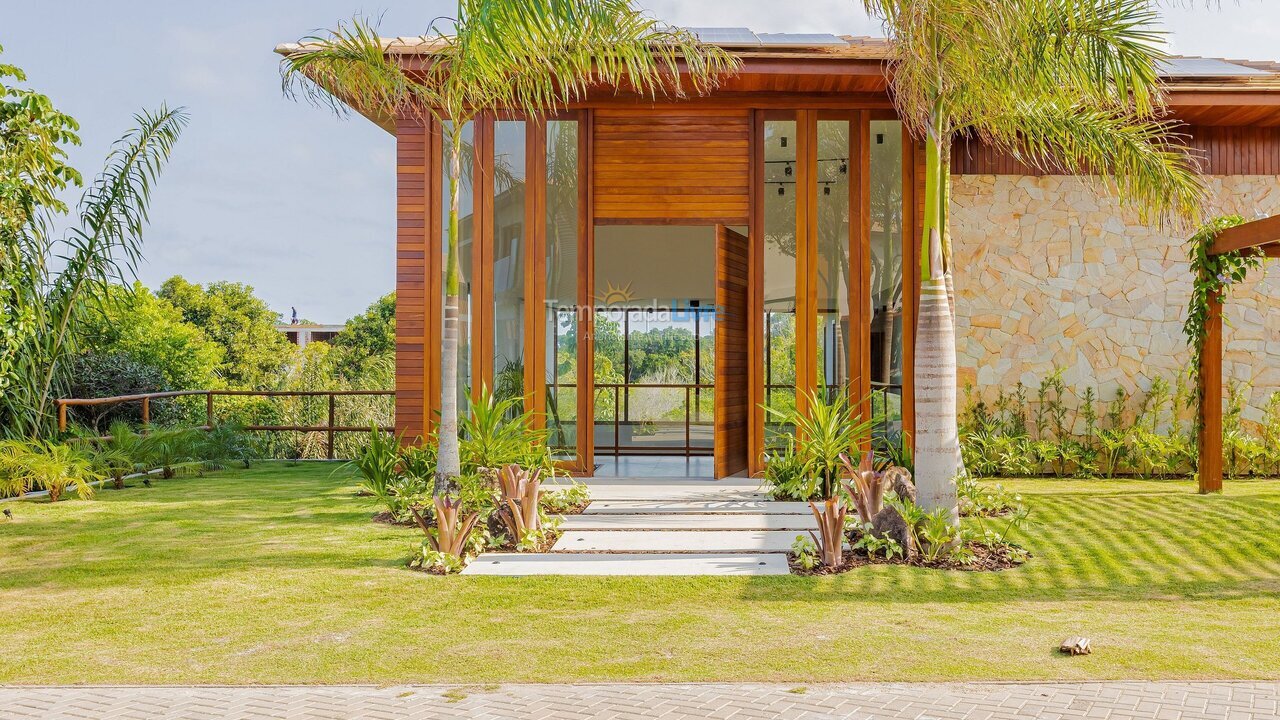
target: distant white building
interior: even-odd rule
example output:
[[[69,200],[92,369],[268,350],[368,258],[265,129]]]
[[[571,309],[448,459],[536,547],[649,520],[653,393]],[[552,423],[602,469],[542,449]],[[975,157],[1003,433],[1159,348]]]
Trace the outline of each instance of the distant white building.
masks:
[[[311,342],[327,342],[344,329],[344,325],[296,323],[298,324],[281,324],[274,326],[277,330],[285,334],[291,343],[296,345],[300,348],[304,348]]]

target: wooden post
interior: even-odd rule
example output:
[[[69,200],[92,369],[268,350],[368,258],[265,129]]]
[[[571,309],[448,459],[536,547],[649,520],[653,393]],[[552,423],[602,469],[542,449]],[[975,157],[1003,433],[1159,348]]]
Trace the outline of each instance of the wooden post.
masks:
[[[1200,387],[1199,416],[1200,420],[1198,477],[1200,493],[1221,492],[1223,487],[1223,419],[1222,400],[1223,338],[1222,298],[1219,294],[1211,293],[1208,298],[1204,343],[1200,353],[1199,376]]]
[[[150,423],[150,398],[145,396],[142,400],[142,425],[144,430]]]
[[[67,428],[67,406],[65,402],[59,401],[58,404],[58,424],[59,432],[66,432]]]
[[[214,425],[214,396],[212,391],[208,391],[206,395],[206,425],[211,431]]]
[[[335,408],[335,393],[328,393],[328,420],[327,443],[327,458],[331,460],[335,459],[335,419],[336,415]]]

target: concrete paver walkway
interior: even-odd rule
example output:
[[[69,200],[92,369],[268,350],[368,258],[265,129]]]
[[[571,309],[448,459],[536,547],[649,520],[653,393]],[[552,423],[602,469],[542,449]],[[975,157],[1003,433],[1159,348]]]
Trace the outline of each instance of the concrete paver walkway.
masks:
[[[787,554],[797,536],[817,526],[806,503],[770,502],[755,479],[670,478],[595,478],[586,480],[593,499],[583,514],[564,518],[561,536],[547,554],[522,553],[508,554],[485,553],[463,570],[463,574],[513,576],[536,575],[788,575]]]
[[[526,685],[474,687],[414,686],[384,687],[141,687],[0,688],[0,720],[131,719],[135,720],[237,718],[242,720],[334,718],[393,720],[424,718],[469,718],[537,720],[543,718],[605,719],[780,718],[791,720],[816,720],[828,718],[970,720],[1124,720],[1137,718],[1167,720],[1271,720],[1280,716],[1280,683],[1111,682],[1059,684],[862,684],[839,685],[685,684]]]

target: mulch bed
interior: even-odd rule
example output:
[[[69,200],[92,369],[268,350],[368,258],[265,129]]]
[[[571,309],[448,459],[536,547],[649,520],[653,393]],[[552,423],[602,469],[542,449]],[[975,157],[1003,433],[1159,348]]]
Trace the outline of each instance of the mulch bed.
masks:
[[[971,572],[992,572],[1020,567],[1026,560],[1014,555],[1010,546],[993,546],[970,544],[969,548],[973,551],[974,559],[970,564],[963,564],[950,559],[930,563],[918,558],[909,562],[901,558],[894,558],[891,562],[879,556],[870,557],[860,550],[856,551],[847,551],[844,556],[844,563],[838,567],[832,567],[820,564],[811,569],[805,569],[798,562],[794,553],[788,553],[788,564],[792,574],[802,576],[821,576],[842,574],[863,566],[876,565],[903,565],[944,570]]]

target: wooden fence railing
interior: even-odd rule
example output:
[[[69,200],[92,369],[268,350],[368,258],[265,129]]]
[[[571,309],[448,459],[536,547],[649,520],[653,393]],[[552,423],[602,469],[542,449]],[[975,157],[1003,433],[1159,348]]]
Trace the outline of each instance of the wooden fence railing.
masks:
[[[134,402],[141,402],[142,423],[144,430],[150,423],[151,400],[201,396],[205,397],[206,421],[200,429],[212,429],[215,424],[215,397],[325,397],[328,401],[327,423],[322,425],[246,425],[244,429],[250,431],[281,432],[326,432],[328,459],[334,459],[335,439],[338,432],[369,432],[370,426],[337,425],[337,398],[352,396],[371,396],[394,397],[394,391],[372,390],[310,391],[190,390],[138,394],[100,398],[70,398],[57,400],[59,432],[67,431],[69,407],[113,405]],[[393,427],[380,427],[383,432],[395,432]]]

